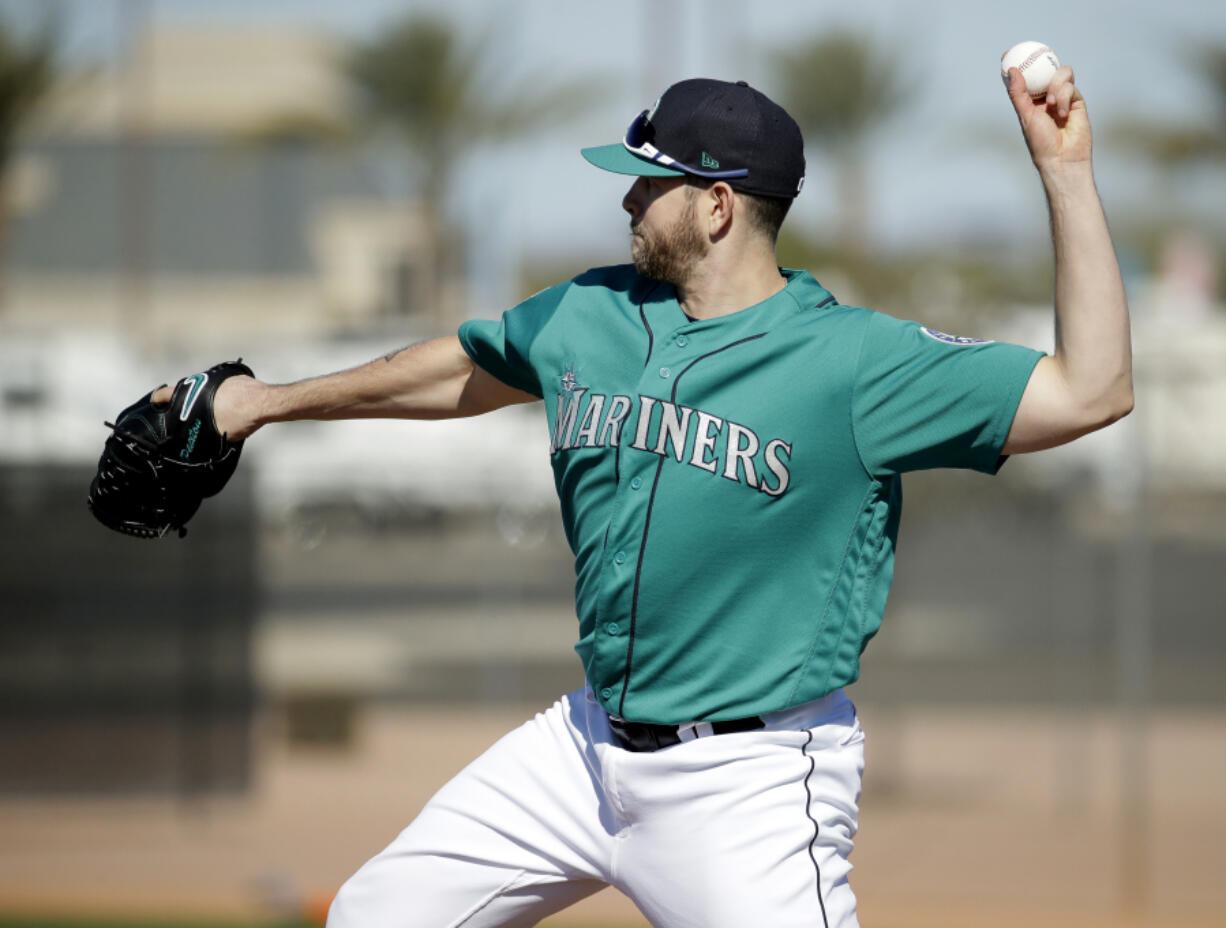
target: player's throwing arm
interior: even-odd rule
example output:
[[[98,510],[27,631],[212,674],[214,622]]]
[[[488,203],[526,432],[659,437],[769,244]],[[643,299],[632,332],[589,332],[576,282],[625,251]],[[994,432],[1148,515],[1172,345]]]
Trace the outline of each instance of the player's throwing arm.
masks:
[[[1062,444],[1126,416],[1133,406],[1129,320],[1126,296],[1103,209],[1096,190],[1091,165],[1092,137],[1085,102],[1074,82],[1073,70],[1065,65],[1054,72],[1044,94],[1033,97],[1019,68],[1007,69],[1007,87],[1026,142],[1045,189],[1050,210],[1055,258],[1055,354],[1039,363],[1029,381],[1004,448],[1005,453],[1029,452]]]

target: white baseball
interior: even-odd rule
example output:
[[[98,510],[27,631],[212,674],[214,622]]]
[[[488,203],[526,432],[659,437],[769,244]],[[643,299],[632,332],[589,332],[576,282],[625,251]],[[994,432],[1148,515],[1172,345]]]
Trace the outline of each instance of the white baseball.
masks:
[[[1015,45],[1001,56],[1001,78],[1008,87],[1008,73],[1010,68],[1019,68],[1026,83],[1027,90],[1033,98],[1045,95],[1050,82],[1060,64],[1056,54],[1045,44],[1034,41],[1026,41]]]

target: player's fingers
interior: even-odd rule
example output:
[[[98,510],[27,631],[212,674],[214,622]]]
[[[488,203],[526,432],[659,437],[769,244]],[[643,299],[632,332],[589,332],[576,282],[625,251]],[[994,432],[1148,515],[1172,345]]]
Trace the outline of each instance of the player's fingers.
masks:
[[[1064,65],[1054,71],[1051,79],[1049,83],[1049,91],[1056,89],[1065,85],[1074,83],[1074,73],[1071,66]]]
[[[1026,88],[1025,80],[1018,68],[1009,68],[1007,88],[1010,99],[1020,118],[1033,107],[1033,102]]]
[[[1050,111],[1060,118],[1067,117],[1076,90],[1072,68],[1068,66],[1063,66],[1055,72],[1049,85],[1046,97],[1046,103]]]
[[[1071,85],[1065,85],[1053,91],[1049,91],[1046,104],[1049,112],[1056,118],[1062,120],[1068,117],[1074,95],[1075,88]]]

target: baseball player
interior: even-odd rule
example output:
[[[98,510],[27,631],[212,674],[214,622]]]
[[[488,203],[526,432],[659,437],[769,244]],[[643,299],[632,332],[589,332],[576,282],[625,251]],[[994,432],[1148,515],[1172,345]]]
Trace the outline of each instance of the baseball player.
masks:
[[[618,887],[660,928],[723,928],[857,925],[849,859],[857,824],[864,736],[844,688],[858,678],[860,653],[880,626],[891,576],[903,472],[954,466],[994,474],[1008,455],[1062,444],[1128,414],[1132,405],[1129,328],[1124,290],[1091,172],[1089,123],[1070,69],[1062,68],[1045,99],[1032,100],[1016,70],[1008,91],[1050,203],[1056,266],[1055,353],[953,336],[840,302],[807,272],[777,267],[774,237],[805,176],[800,129],[784,110],[744,82],[683,80],[633,120],[621,143],[582,151],[593,166],[634,177],[623,203],[630,220],[632,265],[594,269],[531,297],[496,320],[467,322],[456,336],[427,341],[352,370],[280,387],[236,375],[216,395],[218,425],[238,439],[273,421],[367,417],[437,418],[474,415],[514,403],[543,401],[565,532],[575,555],[578,644],[588,684],[506,736],[441,789],[406,829],[344,884],[330,910],[330,928],[423,928],[530,925],[608,884]]]

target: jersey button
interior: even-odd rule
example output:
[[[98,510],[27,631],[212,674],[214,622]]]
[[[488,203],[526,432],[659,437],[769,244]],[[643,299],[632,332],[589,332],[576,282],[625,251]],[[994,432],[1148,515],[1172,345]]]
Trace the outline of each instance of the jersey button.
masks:
[[[608,634],[612,636],[616,636],[620,631],[620,626],[616,623],[608,623],[606,627]]]
[[[667,379],[671,377],[671,372],[670,368],[666,367],[661,367],[659,371],[659,376],[663,379]]]
[[[680,347],[684,348],[688,345],[689,341],[687,335],[679,335],[676,340],[676,344]]]
[[[636,476],[630,481],[630,485],[631,489],[636,490],[640,489],[642,485],[642,481],[641,477]]]
[[[611,688],[606,687],[601,690],[601,697],[606,700],[612,698],[613,692]]]
[[[614,558],[614,562],[619,565],[623,564],[626,559],[626,555],[624,551],[620,551],[615,554]]]

